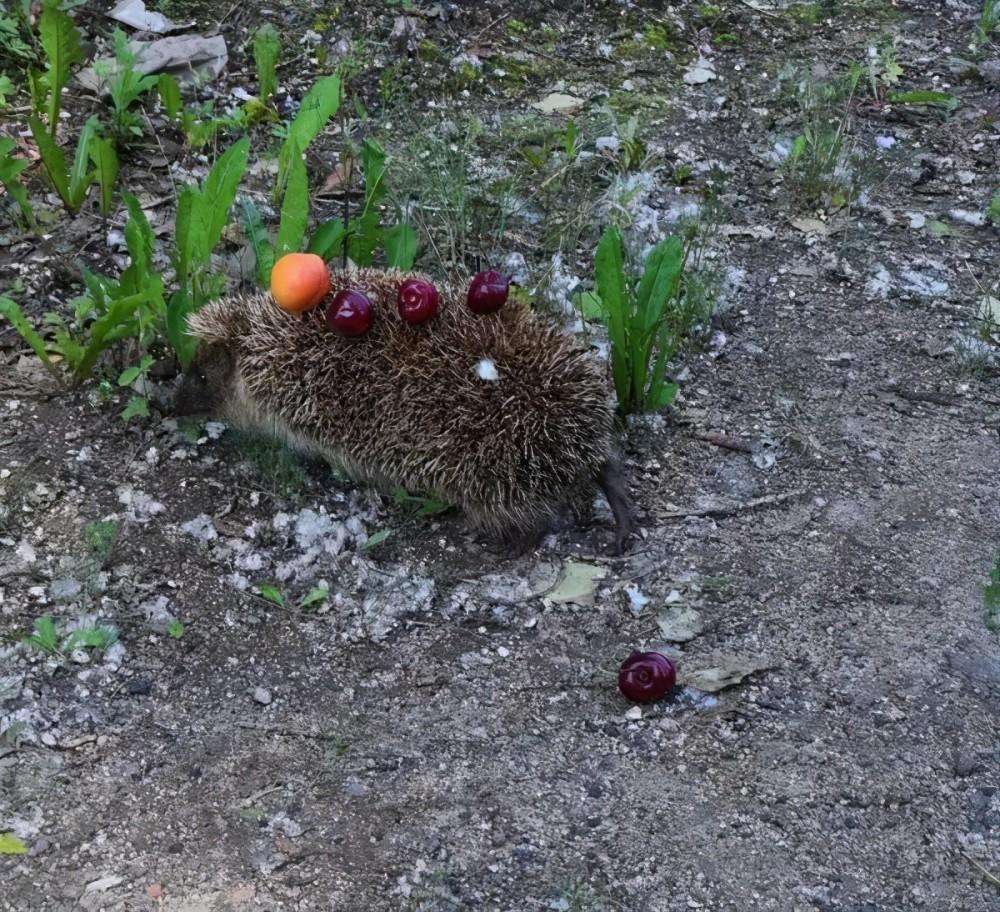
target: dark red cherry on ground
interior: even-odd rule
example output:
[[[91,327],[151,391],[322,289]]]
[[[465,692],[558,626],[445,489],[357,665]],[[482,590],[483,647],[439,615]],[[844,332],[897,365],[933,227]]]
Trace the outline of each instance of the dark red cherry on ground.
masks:
[[[494,270],[490,270],[476,273],[470,284],[467,297],[468,306],[476,314],[486,314],[494,312],[501,308],[508,298],[510,282],[510,277]]]
[[[397,309],[403,320],[409,324],[415,325],[425,322],[437,314],[439,307],[439,294],[434,284],[418,279],[410,279],[405,281],[400,285],[397,300]]]
[[[676,673],[673,663],[665,656],[657,652],[647,652],[633,651],[620,668],[618,680],[619,689],[625,697],[636,702],[652,702],[660,699],[672,690],[676,682]]]
[[[371,328],[374,316],[374,309],[371,300],[361,291],[354,289],[348,289],[338,293],[327,308],[326,319],[330,328],[343,335],[353,337],[363,335]]]

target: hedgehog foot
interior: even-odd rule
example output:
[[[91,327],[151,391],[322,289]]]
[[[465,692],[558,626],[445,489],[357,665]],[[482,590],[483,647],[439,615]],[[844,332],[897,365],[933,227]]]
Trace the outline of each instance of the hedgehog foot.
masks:
[[[609,458],[602,467],[598,481],[612,511],[616,523],[615,552],[619,557],[623,554],[626,542],[633,532],[632,506],[620,464],[616,459]]]

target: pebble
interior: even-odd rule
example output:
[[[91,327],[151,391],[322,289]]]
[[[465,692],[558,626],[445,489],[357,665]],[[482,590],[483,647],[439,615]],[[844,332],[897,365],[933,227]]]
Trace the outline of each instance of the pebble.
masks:
[[[262,705],[269,705],[272,701],[272,697],[270,691],[264,687],[258,686],[253,690],[252,695],[254,701]]]
[[[643,715],[641,706],[634,706],[628,709],[624,715],[625,719],[632,721],[641,720]]]

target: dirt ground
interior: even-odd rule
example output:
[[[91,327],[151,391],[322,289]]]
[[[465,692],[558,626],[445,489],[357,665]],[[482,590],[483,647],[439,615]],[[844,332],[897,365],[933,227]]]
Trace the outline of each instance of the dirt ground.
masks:
[[[721,2],[732,42],[714,52],[715,80],[689,85],[682,78],[708,38],[690,4],[518,8],[521,48],[546,67],[511,90],[484,76],[463,90],[460,103],[517,113],[563,81],[582,96],[631,78],[658,101],[647,140],[671,164],[710,164],[725,171],[724,263],[740,278],[709,342],[677,364],[682,392],[669,413],[632,424],[625,467],[642,529],[625,558],[608,557],[613,525],[602,506],[589,526],[557,530],[535,552],[515,557],[469,533],[458,515],[412,520],[388,499],[334,477],[322,464],[248,459],[245,439],[212,424],[194,434],[164,412],[126,426],[91,384],[69,395],[48,387],[9,328],[0,328],[0,731],[0,830],[19,834],[29,853],[0,857],[0,910],[598,910],[773,910],[777,912],[986,912],[1000,907],[1000,641],[983,623],[982,587],[1000,546],[1000,375],[988,360],[972,370],[959,349],[971,332],[979,281],[1000,275],[1000,232],[953,213],[981,211],[998,184],[998,74],[968,50],[976,3],[835,3],[814,23],[784,4]],[[865,156],[883,165],[877,184],[850,212],[800,226],[767,152],[793,128],[775,79],[788,60],[837,68],[881,35],[895,35],[906,88],[945,88],[962,102],[952,114],[861,104],[852,130]],[[615,689],[615,669],[633,648],[670,648],[687,683],[705,669],[740,664],[750,674],[714,694],[688,683],[670,699],[635,710]],[[7,236],[0,267],[35,271],[38,314],[72,295],[64,244],[108,259],[67,220],[43,238]],[[510,53],[509,9],[464,3],[420,25],[449,58],[472,47]],[[51,661],[19,642],[43,613],[63,621],[96,616],[119,629],[119,646]],[[324,43],[364,33],[389,58],[396,4],[329,7]],[[638,62],[600,56],[626,16],[625,38],[649,21],[687,24],[675,46]],[[234,50],[225,79],[239,84],[246,37],[261,14],[252,3],[229,11],[220,29]],[[605,573],[583,605],[551,597],[568,560]],[[96,567],[80,531],[95,520],[115,520],[121,534]],[[646,202],[660,213],[697,192],[660,171]],[[696,610],[697,631],[665,643],[662,613],[673,605]],[[319,15],[296,4],[281,25],[303,35]],[[295,607],[322,580],[331,592],[323,606]],[[547,21],[557,31],[554,50],[530,42]],[[220,16],[206,5],[186,10],[207,30]],[[268,581],[282,590],[280,606],[252,589]],[[375,549],[361,545],[383,527],[395,532]],[[937,237],[914,214],[950,227]]]

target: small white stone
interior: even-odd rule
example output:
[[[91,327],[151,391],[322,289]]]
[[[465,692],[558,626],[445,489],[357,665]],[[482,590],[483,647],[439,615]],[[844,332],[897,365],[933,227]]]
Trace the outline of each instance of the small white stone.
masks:
[[[633,706],[624,714],[626,719],[632,721],[642,720],[642,708],[639,706]]]
[[[262,705],[269,705],[272,701],[272,697],[269,691],[265,687],[258,686],[253,691],[252,696],[254,701]]]
[[[475,368],[475,372],[480,379],[490,382],[495,382],[499,380],[499,374],[493,361],[487,357],[478,362]]]

